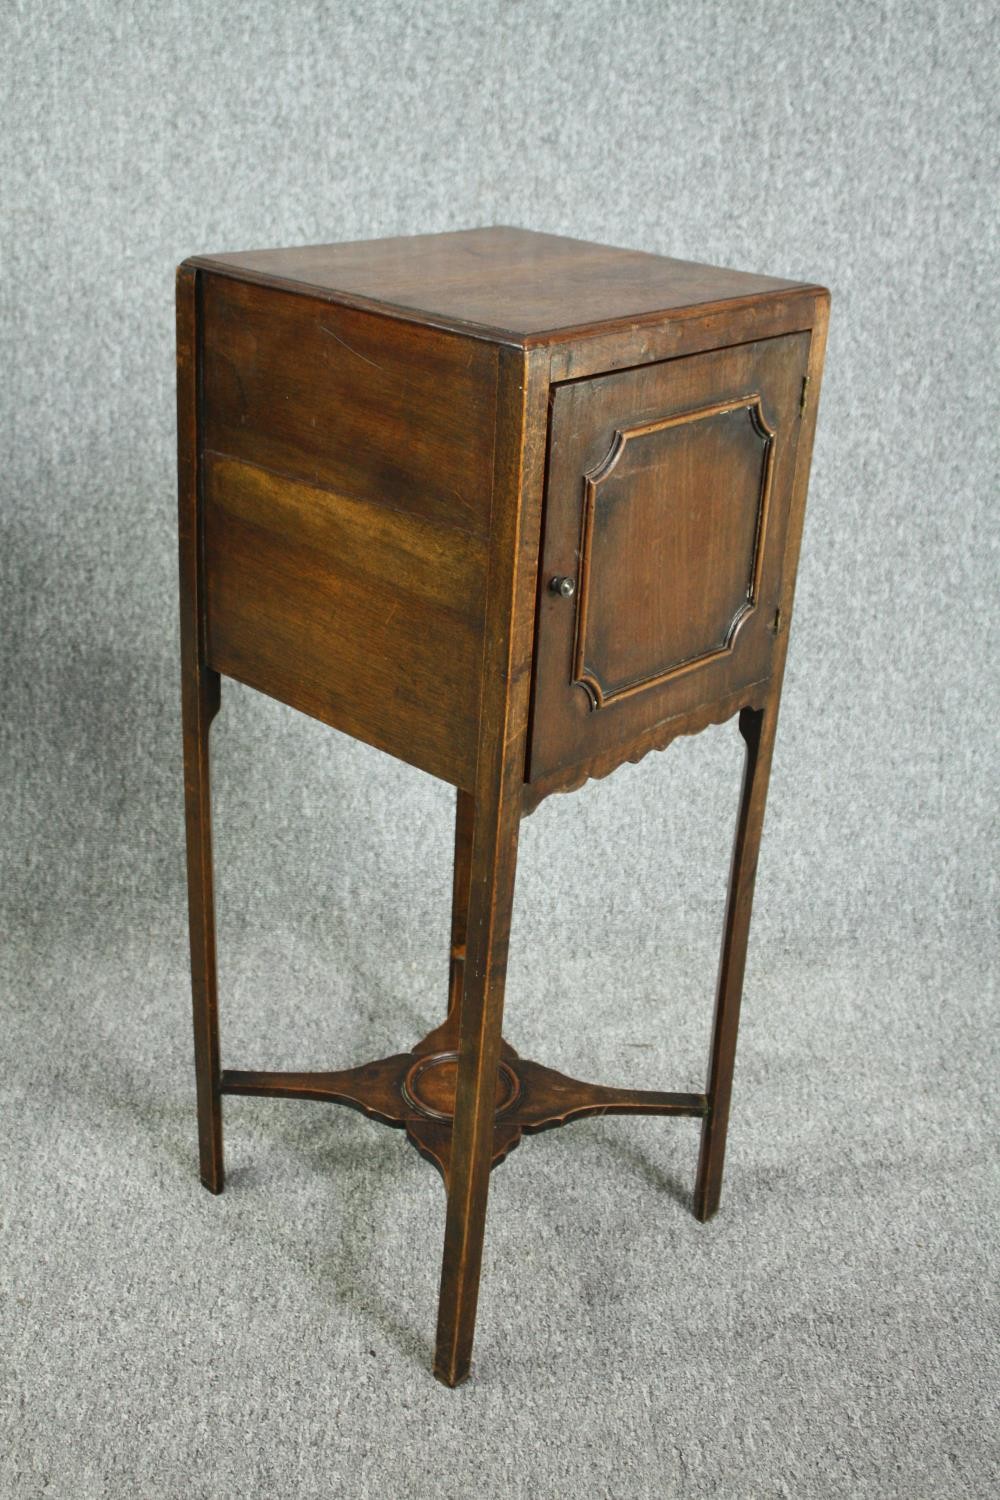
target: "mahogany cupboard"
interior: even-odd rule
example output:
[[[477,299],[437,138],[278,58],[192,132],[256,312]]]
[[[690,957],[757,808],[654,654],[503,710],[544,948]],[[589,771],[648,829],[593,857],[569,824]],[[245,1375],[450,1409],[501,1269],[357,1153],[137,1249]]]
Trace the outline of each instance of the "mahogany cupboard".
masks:
[[[202,1180],[213,1193],[223,1190],[222,1096],[245,1093],[334,1100],[401,1128],[442,1173],[448,1196],[434,1373],[453,1386],[470,1368],[490,1169],[527,1133],[600,1111],[688,1115],[703,1120],[694,1212],[707,1220],[719,1200],[750,912],[792,604],[830,298],[822,288],[504,227],[390,240],[191,258],[178,271],[178,366],[183,707],[194,1028]],[[241,681],[456,786],[450,1001],[443,1023],[407,1051],[336,1072],[282,1073],[223,1068],[218,1043],[208,737],[224,675]],[[583,1083],[518,1056],[502,1036],[503,995],[519,823],[541,800],[733,716],[747,745],[705,1092],[651,1092]]]

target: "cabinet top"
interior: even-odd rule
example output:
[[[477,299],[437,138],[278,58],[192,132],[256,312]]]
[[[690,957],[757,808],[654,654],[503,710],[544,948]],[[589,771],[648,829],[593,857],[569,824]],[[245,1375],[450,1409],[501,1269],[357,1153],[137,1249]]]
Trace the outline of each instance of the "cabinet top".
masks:
[[[194,257],[185,264],[260,283],[311,293],[325,299],[514,344],[554,343],[575,335],[693,307],[750,301],[776,294],[818,291],[814,286],[505,226],[454,232]]]

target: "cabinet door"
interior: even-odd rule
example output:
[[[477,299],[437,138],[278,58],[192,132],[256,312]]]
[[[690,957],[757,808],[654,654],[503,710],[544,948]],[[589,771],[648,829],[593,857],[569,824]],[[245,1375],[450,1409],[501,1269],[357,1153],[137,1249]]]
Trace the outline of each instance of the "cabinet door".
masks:
[[[771,672],[809,335],[802,332],[553,387],[528,780],[614,753],[665,720],[735,694],[767,678]],[[574,581],[569,597],[551,586],[558,578]]]

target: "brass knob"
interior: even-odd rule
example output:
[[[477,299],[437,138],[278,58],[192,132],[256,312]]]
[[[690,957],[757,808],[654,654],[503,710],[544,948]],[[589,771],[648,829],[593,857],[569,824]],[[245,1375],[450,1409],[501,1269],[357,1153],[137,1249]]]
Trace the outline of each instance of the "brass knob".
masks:
[[[555,576],[550,581],[550,590],[564,598],[572,598],[576,589],[576,583],[574,579],[566,576]]]

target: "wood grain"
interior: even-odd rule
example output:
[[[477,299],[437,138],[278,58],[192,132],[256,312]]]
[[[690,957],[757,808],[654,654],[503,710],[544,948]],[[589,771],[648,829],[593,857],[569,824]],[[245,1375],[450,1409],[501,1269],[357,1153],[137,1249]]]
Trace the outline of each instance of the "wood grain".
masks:
[[[597,708],[697,669],[731,650],[738,630],[758,603],[768,517],[774,436],[766,424],[759,394],[755,393],[618,430],[604,463],[586,475],[580,550],[574,676]],[[642,628],[622,630],[622,621],[631,616]]]
[[[340,303],[507,342],[555,343],[573,339],[581,330],[596,324],[622,325],[695,306],[755,301],[796,288],[795,282],[505,226],[383,240],[243,252],[195,259],[197,265],[236,277],[299,289]]]
[[[487,548],[479,538],[424,517],[288,479],[243,462],[209,453],[205,460],[205,553],[207,573],[207,652],[213,667],[454,784],[471,786],[474,775]]]
[[[433,520],[485,538],[489,529],[498,351],[478,341],[411,326],[273,288],[263,288],[219,276],[205,277],[203,313],[206,336],[204,363],[205,448],[297,480]]]
[[[636,736],[709,700],[721,701],[771,675],[809,335],[794,334],[558,386],[553,396],[540,586],[528,781],[561,771],[578,781],[590,760],[605,761],[616,745],[626,759]],[[547,587],[555,575],[577,579],[576,597],[566,600]]]

